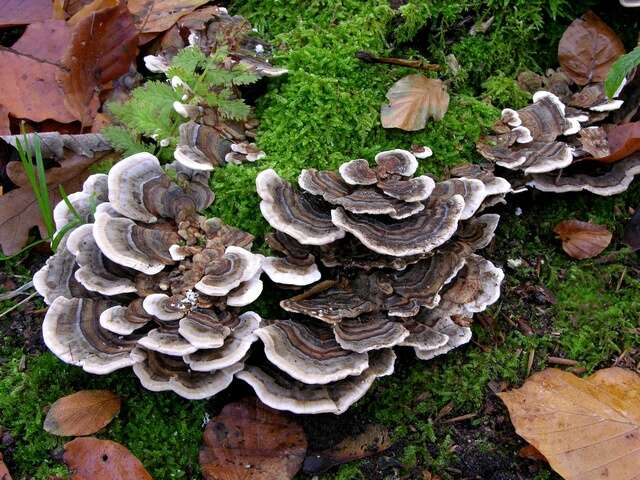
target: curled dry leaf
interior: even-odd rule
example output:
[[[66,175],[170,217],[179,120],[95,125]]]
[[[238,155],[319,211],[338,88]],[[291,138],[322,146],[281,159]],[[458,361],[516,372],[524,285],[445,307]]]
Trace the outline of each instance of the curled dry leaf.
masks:
[[[640,151],[640,122],[631,122],[612,126],[607,132],[607,140],[609,147],[610,153],[603,157],[596,159],[600,162],[613,163],[629,156],[636,152]]]
[[[0,246],[4,255],[11,255],[17,253],[27,242],[30,230],[34,227],[38,227],[42,238],[46,238],[47,234],[46,228],[39,211],[38,206],[30,186],[19,162],[8,162],[7,167],[7,173],[10,179],[19,187],[0,196]],[[61,199],[58,186],[62,185],[67,195],[80,190],[84,181],[89,175],[89,166],[106,158],[111,152],[100,152],[91,157],[71,153],[62,159],[57,159],[59,166],[54,166],[46,171],[46,177],[51,205],[55,206]],[[1,143],[5,142],[0,138]]]
[[[632,248],[635,251],[640,250],[640,206],[639,206],[630,220],[625,227],[622,240],[625,244]]]
[[[22,25],[27,25],[35,22],[44,21],[52,18],[52,4],[51,0],[0,0],[0,28]]]
[[[95,433],[107,425],[120,410],[121,402],[117,395],[107,390],[84,390],[61,398],[54,403],[48,412],[44,422],[44,430],[52,434],[62,436],[81,436]]]
[[[2,454],[0,451],[0,480],[12,480],[12,478],[8,469],[5,463],[4,463]]]
[[[428,78],[419,74],[412,74],[404,77],[393,84],[386,95],[390,103],[381,107],[381,123],[384,128],[397,128],[407,131],[415,131],[424,128],[428,119],[441,120],[448,109],[449,97],[445,86],[441,80]]]
[[[102,440],[92,437],[81,437],[67,443],[64,447],[64,461],[73,473],[71,480],[152,480],[151,476],[146,470],[142,464],[127,448],[120,444],[109,440]]]
[[[564,33],[559,43],[558,50],[558,60],[564,71],[576,84],[583,85],[593,82],[603,82],[606,77],[611,66],[618,57],[625,53],[624,47],[621,41],[614,31],[595,14],[590,11],[573,21]]]
[[[275,479],[282,480],[293,478],[302,464],[306,452],[307,444],[303,429],[292,417],[265,406],[255,399],[247,399],[225,406],[220,414],[207,424],[204,434],[204,445],[200,452],[199,459],[203,475],[208,480],[271,480]]]
[[[600,254],[609,244],[612,238],[612,234],[604,226],[576,220],[567,220],[561,222],[555,226],[554,231],[562,241],[563,250],[572,258],[581,259],[591,258]]]
[[[303,466],[304,472],[310,474],[316,474],[324,472],[334,466],[375,455],[389,448],[392,443],[390,433],[385,427],[373,424],[368,426],[361,434],[343,440],[334,447],[315,454],[309,455],[305,460]]]
[[[182,17],[190,13],[200,6],[208,3],[208,0],[129,0],[128,5],[129,10],[136,18],[136,25],[142,34],[163,32],[169,29]]]
[[[90,125],[99,104],[97,92],[111,81],[127,73],[137,54],[138,33],[132,16],[123,2],[122,4],[100,10],[80,20],[74,27],[70,46],[66,51],[63,61],[65,68],[57,75],[65,91],[65,106],[85,125]]]
[[[546,462],[546,457],[538,450],[532,445],[528,445],[521,448],[518,453],[518,456],[531,460],[538,461],[542,461]]]
[[[584,379],[559,369],[547,369],[530,377],[520,389],[498,394],[506,405],[517,433],[543,454],[552,468],[567,480],[593,480],[600,479],[631,480],[637,478],[640,465],[640,376],[628,370],[608,367]]]

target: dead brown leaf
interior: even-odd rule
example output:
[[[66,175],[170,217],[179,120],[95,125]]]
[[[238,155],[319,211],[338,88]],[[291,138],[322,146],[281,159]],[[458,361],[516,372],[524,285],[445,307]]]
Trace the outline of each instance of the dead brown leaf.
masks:
[[[367,426],[364,432],[356,436],[347,438],[339,443],[334,447],[309,456],[305,459],[303,467],[304,472],[310,474],[318,474],[326,471],[334,466],[375,455],[389,448],[392,443],[389,431],[384,426],[372,424]]]
[[[44,21],[52,18],[53,9],[51,0],[0,0],[0,28],[22,25],[27,25],[36,22]]]
[[[593,12],[589,11],[571,23],[564,33],[558,45],[558,60],[564,71],[576,84],[583,85],[593,82],[601,82],[605,80],[610,67],[617,58],[625,53],[624,46],[616,33]]]
[[[114,417],[119,412],[121,404],[120,398],[112,392],[105,390],[84,390],[61,398],[54,403],[49,410],[44,422],[44,430],[52,434],[60,436],[79,436],[90,435],[105,427]]]
[[[131,64],[137,55],[138,32],[134,24],[134,19],[127,9],[126,4],[122,4],[97,11],[81,19],[74,28],[70,46],[63,59],[64,69],[58,73],[58,78],[65,91],[65,106],[85,125],[90,125],[97,111],[99,90],[109,82],[127,73]]]
[[[416,131],[424,128],[428,119],[441,120],[448,109],[449,97],[446,88],[441,80],[428,78],[419,74],[412,74],[404,77],[392,85],[386,95],[389,102],[381,107],[381,123],[384,128],[397,128],[407,131]]]
[[[612,239],[612,235],[605,226],[595,224],[572,219],[561,222],[555,226],[554,231],[562,241],[563,250],[572,258],[581,259],[592,258],[598,255],[608,246]]]
[[[118,6],[120,0],[95,0],[83,6],[67,20],[67,23],[72,26],[76,25],[83,19],[99,11],[104,9],[113,7]]]
[[[619,368],[606,368],[584,379],[559,369],[547,369],[530,377],[520,389],[498,394],[506,405],[517,433],[542,453],[554,470],[567,480],[593,480],[600,479],[631,480],[637,478],[640,467],[640,377],[631,371]]]
[[[200,451],[199,459],[204,478],[208,480],[275,480],[284,480],[292,478],[300,468],[307,448],[307,442],[303,430],[292,417],[263,405],[255,399],[246,399],[225,406],[220,414],[208,423],[204,432],[204,445]]]
[[[78,119],[65,106],[65,92],[55,77],[62,69],[59,61],[65,45],[70,41],[71,33],[65,22],[58,20],[49,20],[42,23],[29,25],[20,39],[10,49],[0,47],[0,86],[0,102],[14,118],[24,118],[39,122],[50,119],[63,123],[69,123]]]
[[[143,34],[164,32],[169,29],[182,17],[190,13],[200,6],[208,3],[208,0],[129,0],[128,5],[129,10],[136,18],[136,25]]]
[[[120,444],[109,440],[102,440],[92,437],[81,437],[67,443],[64,447],[64,461],[73,473],[70,480],[152,480],[151,476],[146,470],[142,464],[127,448]]]
[[[47,232],[31,188],[26,185],[24,172],[19,162],[10,162],[7,166],[7,171],[12,181],[19,185],[23,184],[24,188],[17,188],[6,193],[0,197],[0,246],[5,255],[11,255],[17,253],[27,242],[30,230],[34,227],[38,227],[42,238],[46,238]],[[101,153],[91,157],[73,154],[66,159],[59,161],[60,165],[51,168],[46,171],[46,177],[51,205],[55,206],[61,199],[59,192],[59,185],[62,185],[67,194],[80,190],[84,181],[89,174],[88,168],[94,163],[104,159],[107,154]]]
[[[0,451],[0,480],[12,480],[12,478],[8,469],[5,463],[4,463],[2,454]]]
[[[606,156],[597,159],[599,162],[612,163],[627,157],[636,152],[640,151],[640,122],[631,122],[612,126],[607,131],[607,141],[609,145],[610,154]]]
[[[524,458],[531,460],[537,461],[541,461],[546,462],[546,457],[538,450],[532,445],[528,445],[521,448],[518,453],[518,456]]]
[[[10,134],[10,127],[9,112],[7,108],[0,104],[0,135],[6,135]]]

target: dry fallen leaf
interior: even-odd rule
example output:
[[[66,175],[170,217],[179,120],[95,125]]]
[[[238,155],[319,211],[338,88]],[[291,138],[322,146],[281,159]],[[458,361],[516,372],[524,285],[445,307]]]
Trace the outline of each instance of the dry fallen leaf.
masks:
[[[208,0],[129,0],[128,5],[129,10],[136,18],[136,25],[142,33],[156,33],[163,32],[169,29],[182,17],[190,13],[200,6],[208,3]]]
[[[90,435],[97,432],[108,424],[120,410],[121,402],[118,396],[108,390],[84,390],[61,398],[54,403],[48,412],[44,422],[44,430],[52,434],[62,436],[79,436]]]
[[[2,105],[0,105],[0,135],[6,135],[10,134],[10,127],[9,112],[7,108]]]
[[[622,240],[625,244],[632,248],[632,250],[636,251],[640,250],[640,207],[638,207],[634,214],[625,227]]]
[[[47,232],[39,211],[37,203],[19,161],[8,162],[6,169],[8,178],[18,186],[0,197],[0,247],[5,255],[11,255],[17,253],[27,242],[30,230],[34,227],[38,227],[42,238],[46,238]],[[88,169],[92,164],[103,160],[110,155],[109,151],[96,151],[92,157],[77,154],[70,150],[64,150],[66,156],[55,160],[60,164],[46,170],[46,177],[51,205],[53,208],[61,199],[58,185],[62,185],[66,193],[70,194],[81,189],[83,183],[90,173]],[[67,144],[76,148],[85,148],[77,145],[70,139]],[[1,138],[0,145],[7,145]],[[51,135],[56,134],[42,134],[42,136]]]
[[[627,157],[636,152],[640,151],[640,122],[632,122],[623,124],[615,125],[607,130],[607,140],[610,152],[609,155],[596,159],[600,162],[612,163]]]
[[[310,455],[305,459],[303,467],[304,472],[310,474],[318,474],[326,471],[332,467],[338,465],[377,454],[389,448],[392,443],[390,433],[385,427],[376,424],[367,426],[364,432],[356,436],[347,438],[339,443],[334,447],[315,454]]]
[[[572,258],[581,259],[591,258],[600,254],[609,244],[612,238],[612,234],[604,226],[576,220],[567,220],[561,222],[555,226],[554,231],[562,241],[563,250]]]
[[[640,469],[640,376],[628,370],[617,368],[606,368],[584,379],[559,369],[547,369],[530,377],[520,389],[498,394],[506,405],[517,433],[542,453],[554,470],[567,480],[594,480],[598,479],[625,480],[637,479]]]
[[[0,28],[22,25],[27,25],[35,22],[44,21],[52,18],[52,4],[51,0],[0,0]]]
[[[73,29],[71,44],[62,60],[65,67],[57,76],[65,90],[65,106],[85,125],[90,125],[99,104],[97,92],[109,82],[127,73],[131,64],[137,55],[138,32],[134,24],[134,19],[124,4],[103,9],[81,19]]]
[[[538,461],[542,461],[546,462],[546,457],[538,450],[532,445],[528,445],[521,448],[518,453],[518,457],[525,458],[531,460]]]
[[[146,470],[142,464],[127,448],[120,444],[109,440],[102,440],[92,437],[81,437],[67,443],[64,447],[64,461],[73,473],[70,480],[152,480],[151,476]]]
[[[563,69],[570,78],[579,85],[585,85],[592,82],[601,82],[605,80],[610,67],[618,57],[625,53],[624,46],[619,38],[613,30],[596,15],[589,11],[571,23],[564,33],[558,45],[558,60]]]
[[[225,406],[220,414],[207,424],[204,434],[204,445],[200,451],[199,460],[204,478],[208,480],[276,480],[291,479],[298,472],[305,456],[307,443],[303,429],[291,416],[264,406],[255,399],[246,399]]]
[[[0,480],[12,480],[12,478],[8,469],[5,463],[4,463],[2,454],[0,451]]]
[[[397,128],[407,131],[415,131],[424,128],[428,119],[441,120],[448,109],[449,101],[449,96],[442,81],[438,79],[431,79],[419,74],[412,74],[404,77],[392,85],[386,95],[390,103],[381,107],[381,123],[384,128]]]

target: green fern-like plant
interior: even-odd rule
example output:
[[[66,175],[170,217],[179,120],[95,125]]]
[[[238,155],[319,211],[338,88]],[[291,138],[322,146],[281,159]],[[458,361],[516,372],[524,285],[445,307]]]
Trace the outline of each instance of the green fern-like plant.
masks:
[[[226,47],[219,48],[210,55],[206,55],[198,46],[191,46],[181,50],[172,60],[170,67],[165,74],[166,81],[150,81],[133,91],[130,99],[124,103],[110,103],[106,106],[118,123],[105,128],[102,132],[115,148],[127,155],[145,151],[156,154],[161,160],[167,161],[171,159],[179,136],[179,125],[186,121],[176,113],[173,107],[174,102],[179,102],[189,105],[200,105],[216,109],[222,118],[233,120],[242,120],[247,118],[251,110],[237,94],[237,87],[255,82],[259,77],[242,64],[236,63],[230,66],[224,63],[229,53]]]

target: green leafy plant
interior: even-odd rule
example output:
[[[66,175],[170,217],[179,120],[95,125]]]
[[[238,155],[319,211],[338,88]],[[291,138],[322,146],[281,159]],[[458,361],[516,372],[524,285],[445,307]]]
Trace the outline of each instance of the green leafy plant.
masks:
[[[9,260],[39,244],[49,242],[52,250],[55,252],[60,242],[68,231],[83,223],[83,219],[72,205],[63,187],[59,185],[60,195],[74,217],[73,221],[56,231],[49,194],[49,189],[46,179],[45,167],[43,158],[40,138],[35,134],[32,143],[24,131],[22,141],[16,138],[16,148],[19,158],[32,190],[42,219],[47,232],[47,237],[31,243],[15,254],[10,256],[0,256],[0,261]]]
[[[605,81],[605,92],[608,98],[613,98],[616,92],[622,84],[626,76],[636,67],[640,64],[640,45],[630,52],[618,58],[611,68]]]
[[[237,87],[258,81],[258,76],[241,63],[229,65],[225,62],[229,54],[227,47],[220,47],[209,56],[196,46],[191,46],[181,50],[172,60],[170,67],[165,74],[166,81],[150,81],[133,91],[130,99],[124,103],[109,103],[107,107],[120,125],[105,127],[103,133],[115,148],[127,155],[143,151],[156,154],[163,160],[171,160],[179,135],[179,125],[185,121],[174,109],[174,103],[179,102],[185,105],[215,108],[221,119],[240,120],[247,119],[251,109],[238,95]]]

